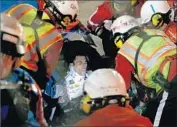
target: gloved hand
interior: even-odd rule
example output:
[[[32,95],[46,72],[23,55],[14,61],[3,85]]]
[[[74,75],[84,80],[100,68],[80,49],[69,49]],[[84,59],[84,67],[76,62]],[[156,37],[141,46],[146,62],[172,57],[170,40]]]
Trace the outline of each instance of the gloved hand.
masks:
[[[20,88],[22,92],[25,97],[28,97],[28,91],[29,93],[32,89],[31,88],[33,84],[34,86],[35,82],[31,76],[27,73],[25,72],[23,76],[21,78],[22,82],[23,80],[23,85],[21,85],[21,88]]]
[[[103,32],[104,26],[99,26],[101,27],[97,27],[94,32],[96,33],[94,34],[100,37],[101,36]]]
[[[104,28],[110,31],[111,31],[111,26],[113,23],[113,21],[111,20],[105,20],[104,23]]]
[[[90,33],[92,32],[88,29],[82,24],[81,25],[81,21],[78,26],[80,31],[86,35]]]
[[[24,75],[24,83],[29,84],[27,85],[31,84],[34,84],[35,82],[33,78],[29,75],[25,74],[27,75]]]
[[[141,115],[145,112],[146,108],[146,104],[145,106],[136,106],[135,109],[136,112]]]
[[[172,15],[171,13],[172,17],[171,15],[172,19],[173,21],[174,19],[174,21],[177,25],[177,2],[175,1],[174,0],[172,11]]]

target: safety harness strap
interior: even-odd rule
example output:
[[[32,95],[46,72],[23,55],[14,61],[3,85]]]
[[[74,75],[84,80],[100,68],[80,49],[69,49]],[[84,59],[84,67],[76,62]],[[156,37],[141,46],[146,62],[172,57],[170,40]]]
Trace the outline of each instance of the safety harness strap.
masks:
[[[143,40],[139,46],[135,55],[135,72],[133,73],[134,77],[138,78],[137,79],[136,82],[137,86],[136,86],[139,97],[140,100],[144,102],[147,102],[151,100],[156,98],[157,96],[155,92],[155,89],[146,87],[142,84],[140,78],[139,79],[138,66],[138,60],[139,54],[141,49],[145,43],[146,42],[153,37],[159,37],[157,36],[163,37],[160,35],[151,35],[151,36],[144,32],[142,32],[137,35],[138,36],[143,39]]]
[[[135,70],[138,80],[141,81],[138,74],[139,74],[138,71],[138,60],[139,54],[141,49],[145,43],[146,42],[153,37],[160,37],[158,36],[162,37],[162,35],[151,35],[151,36],[144,32],[142,32],[137,35],[138,36],[143,39],[143,40],[139,46],[135,55],[135,62],[134,60],[135,64],[134,62],[135,66]]]

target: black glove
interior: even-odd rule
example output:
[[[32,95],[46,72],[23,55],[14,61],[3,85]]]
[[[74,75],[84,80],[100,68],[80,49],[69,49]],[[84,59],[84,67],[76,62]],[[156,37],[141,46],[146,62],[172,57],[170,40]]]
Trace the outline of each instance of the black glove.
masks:
[[[164,76],[159,72],[157,72],[155,76],[152,78],[154,82],[160,85],[165,91],[169,92],[169,91],[171,88],[171,84],[169,84],[168,80],[164,78]]]

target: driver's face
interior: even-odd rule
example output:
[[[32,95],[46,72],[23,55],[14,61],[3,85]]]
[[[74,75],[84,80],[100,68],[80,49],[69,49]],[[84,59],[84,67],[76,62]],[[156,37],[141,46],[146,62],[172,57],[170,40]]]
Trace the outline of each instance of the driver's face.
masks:
[[[85,74],[87,68],[87,64],[86,57],[84,56],[76,56],[76,57],[73,63],[73,67],[76,72],[81,75]]]

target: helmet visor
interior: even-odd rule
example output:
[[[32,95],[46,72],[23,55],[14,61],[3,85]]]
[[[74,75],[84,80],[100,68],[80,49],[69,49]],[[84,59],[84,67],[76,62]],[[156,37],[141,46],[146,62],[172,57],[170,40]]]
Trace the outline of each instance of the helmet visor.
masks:
[[[4,54],[14,57],[20,57],[25,54],[22,54],[18,53],[17,49],[17,45],[20,40],[19,37],[5,32],[1,32],[0,35],[1,33],[1,46],[0,44],[1,49],[0,51]]]

